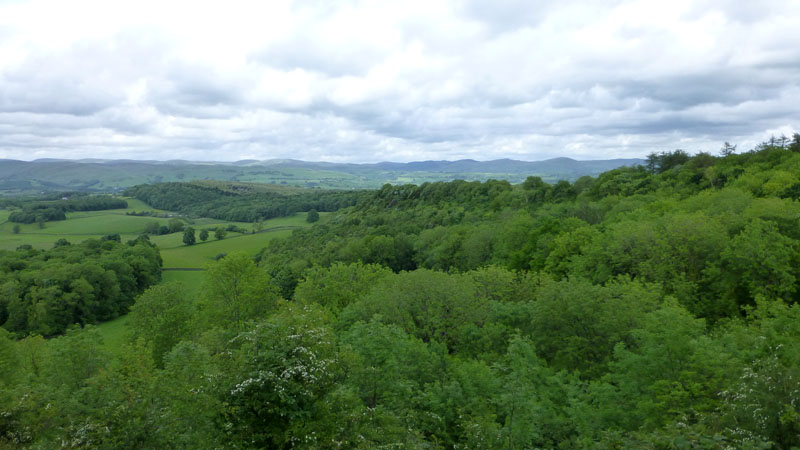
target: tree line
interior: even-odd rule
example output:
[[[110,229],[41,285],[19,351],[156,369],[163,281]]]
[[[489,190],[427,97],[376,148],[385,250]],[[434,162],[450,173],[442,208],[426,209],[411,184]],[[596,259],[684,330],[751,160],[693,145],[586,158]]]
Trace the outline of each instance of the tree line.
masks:
[[[137,198],[155,208],[168,210],[192,217],[206,217],[239,222],[253,222],[292,215],[298,212],[313,210],[329,212],[353,205],[360,199],[368,195],[366,191],[338,191],[306,190],[299,193],[261,192],[253,192],[246,190],[239,192],[228,191],[214,186],[192,183],[159,183],[157,184],[135,186],[125,191],[125,195]]]
[[[39,222],[66,220],[66,212],[83,211],[92,211],[127,208],[128,204],[125,200],[111,196],[105,195],[87,195],[74,198],[64,198],[59,200],[45,201],[27,201],[20,204],[21,210],[11,212],[9,216],[8,220],[12,222],[27,224]]]

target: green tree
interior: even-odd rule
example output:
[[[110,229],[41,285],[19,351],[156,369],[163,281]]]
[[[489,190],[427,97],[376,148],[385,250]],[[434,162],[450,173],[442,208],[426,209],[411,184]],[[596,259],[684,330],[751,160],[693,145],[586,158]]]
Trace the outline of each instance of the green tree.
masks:
[[[221,391],[226,405],[224,418],[230,438],[234,440],[234,447],[267,448],[294,448],[293,437],[304,436],[303,448],[318,448],[317,437],[302,431],[311,423],[338,419],[324,415],[326,410],[318,407],[327,393],[334,389],[340,365],[335,335],[326,322],[325,315],[318,307],[286,304],[279,312],[228,342],[228,349],[219,356],[226,359]]]
[[[209,233],[207,229],[202,229],[199,234],[199,239],[204,242],[208,239],[209,235]]]
[[[380,315],[382,321],[399,325],[408,333],[421,339],[425,342],[436,341],[445,344],[452,352],[471,344],[467,331],[484,323],[488,316],[489,306],[487,300],[478,295],[475,284],[468,275],[451,275],[444,273],[421,269],[411,272],[404,272],[384,278],[378,282],[372,290],[358,301],[345,308],[341,315],[345,323],[371,319],[374,315]]]
[[[555,448],[568,441],[569,437],[575,434],[574,421],[569,418],[566,413],[570,407],[570,380],[563,372],[558,373],[547,367],[546,363],[538,358],[531,342],[517,336],[509,344],[507,354],[497,366],[496,370],[502,381],[502,391],[496,400],[504,424],[503,432],[506,448]]]
[[[144,232],[148,234],[156,235],[160,234],[159,230],[160,226],[158,221],[150,221],[145,225],[145,229]]]
[[[644,320],[645,314],[657,308],[660,294],[654,286],[626,280],[611,282],[604,286],[593,285],[586,281],[577,279],[554,282],[543,278],[532,305],[528,328],[523,330],[529,332],[539,355],[549,362],[551,367],[576,371],[586,378],[597,377],[603,373],[617,343],[632,341],[631,331]]]
[[[227,233],[225,229],[221,227],[217,227],[214,234],[217,240],[223,240]]]
[[[378,280],[391,275],[391,271],[381,266],[373,264],[366,265],[359,262],[347,265],[343,263],[336,263],[327,268],[315,267],[307,270],[304,274],[304,278],[296,287],[294,299],[302,303],[317,303],[324,306],[337,313],[363,295],[370,291]]]
[[[128,322],[131,340],[142,339],[152,346],[153,360],[158,367],[163,367],[163,357],[176,344],[190,335],[193,329],[192,320],[195,314],[193,302],[186,297],[186,287],[179,283],[164,283],[151,287],[139,296],[130,311]]]
[[[194,228],[190,227],[186,227],[184,231],[183,238],[183,243],[186,245],[191,245],[195,244],[196,240],[195,236],[195,232]]]
[[[13,234],[19,234],[21,230],[21,226],[18,224],[14,224],[14,227],[13,225],[12,230]]]
[[[183,230],[185,226],[183,221],[182,220],[177,218],[174,218],[169,220],[168,225],[169,233],[174,233],[179,232]]]
[[[213,323],[222,323],[241,331],[245,321],[261,318],[268,312],[274,309],[279,296],[268,275],[257,267],[251,258],[244,253],[239,252],[230,254],[207,267],[204,283],[204,315]]]
[[[11,335],[8,331],[0,326],[0,361],[4,361],[0,368],[0,386],[7,387],[14,381],[19,371],[18,367],[21,361],[20,353],[17,348],[16,344]]]
[[[318,221],[319,219],[319,214],[316,210],[312,209],[313,210],[308,211],[307,215],[306,220],[309,223],[313,223]]]

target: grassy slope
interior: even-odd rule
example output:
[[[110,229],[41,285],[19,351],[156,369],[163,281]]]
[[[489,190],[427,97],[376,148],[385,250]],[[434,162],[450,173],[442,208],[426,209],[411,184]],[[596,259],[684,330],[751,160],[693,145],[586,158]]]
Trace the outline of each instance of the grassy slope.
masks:
[[[196,245],[186,246],[182,243],[183,234],[179,233],[154,237],[150,240],[160,246],[165,268],[202,268],[207,264],[214,261],[214,257],[221,253],[229,253],[239,251],[255,254],[272,239],[288,236],[294,228],[302,227],[308,225],[305,221],[306,213],[299,213],[289,217],[272,219],[264,222],[264,231],[256,234],[248,234],[230,233],[222,240],[216,240],[211,232],[208,242],[201,242],[198,237]],[[198,221],[194,226],[198,229],[204,226]],[[241,224],[247,229],[251,229],[251,224]],[[321,218],[328,213],[320,213]]]
[[[29,244],[36,248],[44,249],[52,247],[54,242],[61,238],[77,243],[91,238],[99,238],[105,235],[119,233],[123,240],[133,239],[143,232],[148,222],[157,221],[162,225],[166,225],[170,219],[141,216],[130,216],[125,213],[133,211],[158,211],[135,199],[128,199],[129,208],[113,210],[69,213],[65,221],[46,222],[45,228],[40,229],[37,224],[20,224],[20,234],[13,234],[13,223],[6,221],[10,211],[0,209],[0,249],[13,250],[23,244]],[[232,224],[251,231],[254,224],[204,218],[190,221],[192,226],[197,229],[218,227]],[[305,213],[299,213],[293,217],[273,219],[264,223],[265,228],[288,226],[300,226],[304,224]],[[182,234],[178,233],[172,235],[154,236],[152,240],[164,248],[182,246]],[[265,236],[260,235],[250,243],[255,246],[264,241]],[[246,245],[238,242],[236,250],[246,250]],[[207,254],[201,251],[202,258]],[[218,250],[215,255],[224,250]],[[230,232],[230,236],[237,235]]]

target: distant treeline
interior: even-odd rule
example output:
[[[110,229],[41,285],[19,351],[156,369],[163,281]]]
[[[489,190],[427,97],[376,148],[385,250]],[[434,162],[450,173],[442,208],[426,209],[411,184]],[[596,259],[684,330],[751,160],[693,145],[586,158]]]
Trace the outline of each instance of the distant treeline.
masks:
[[[303,211],[315,210],[320,211],[333,211],[356,204],[360,200],[370,195],[364,191],[322,191],[314,190],[290,195],[274,192],[254,192],[234,193],[215,187],[189,183],[160,183],[148,185],[139,185],[124,191],[126,196],[134,197],[155,208],[174,211],[187,216],[204,217],[243,222],[249,222],[287,216]]]
[[[19,206],[23,209],[12,212],[9,216],[9,221],[19,223],[29,224],[36,222],[44,222],[51,221],[66,220],[66,213],[77,211],[92,211],[127,208],[128,204],[125,200],[110,196],[82,196],[82,197],[50,201],[22,202]]]
[[[16,251],[0,251],[0,326],[21,336],[32,334],[52,335],[64,332],[68,326],[77,323],[82,324],[95,323],[112,319],[126,312],[133,303],[135,297],[148,287],[160,280],[162,262],[158,249],[144,237],[124,244],[119,243],[117,235],[101,240],[90,240],[74,245],[63,239],[59,240],[54,248],[49,250],[36,250],[24,245]]]

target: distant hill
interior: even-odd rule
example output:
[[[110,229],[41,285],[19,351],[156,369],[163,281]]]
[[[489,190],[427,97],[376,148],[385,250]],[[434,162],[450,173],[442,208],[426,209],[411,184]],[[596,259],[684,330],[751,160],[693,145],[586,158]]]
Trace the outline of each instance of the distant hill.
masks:
[[[247,160],[232,162],[200,162],[180,160],[162,161],[111,160],[97,159],[69,160],[48,158],[31,161],[0,160],[0,191],[7,194],[65,190],[114,192],[139,184],[174,181],[211,180],[269,183],[296,186],[342,189],[375,188],[387,183],[397,184],[448,181],[456,179],[473,180],[504,179],[517,184],[529,176],[538,176],[551,183],[562,179],[572,181],[584,175],[595,175],[618,167],[642,164],[642,159],[623,159],[580,161],[567,158],[558,158],[533,162],[504,159],[489,161],[477,161],[469,159],[454,161],[424,161],[405,163],[384,162],[372,164],[350,164],[279,159],[261,161]]]

